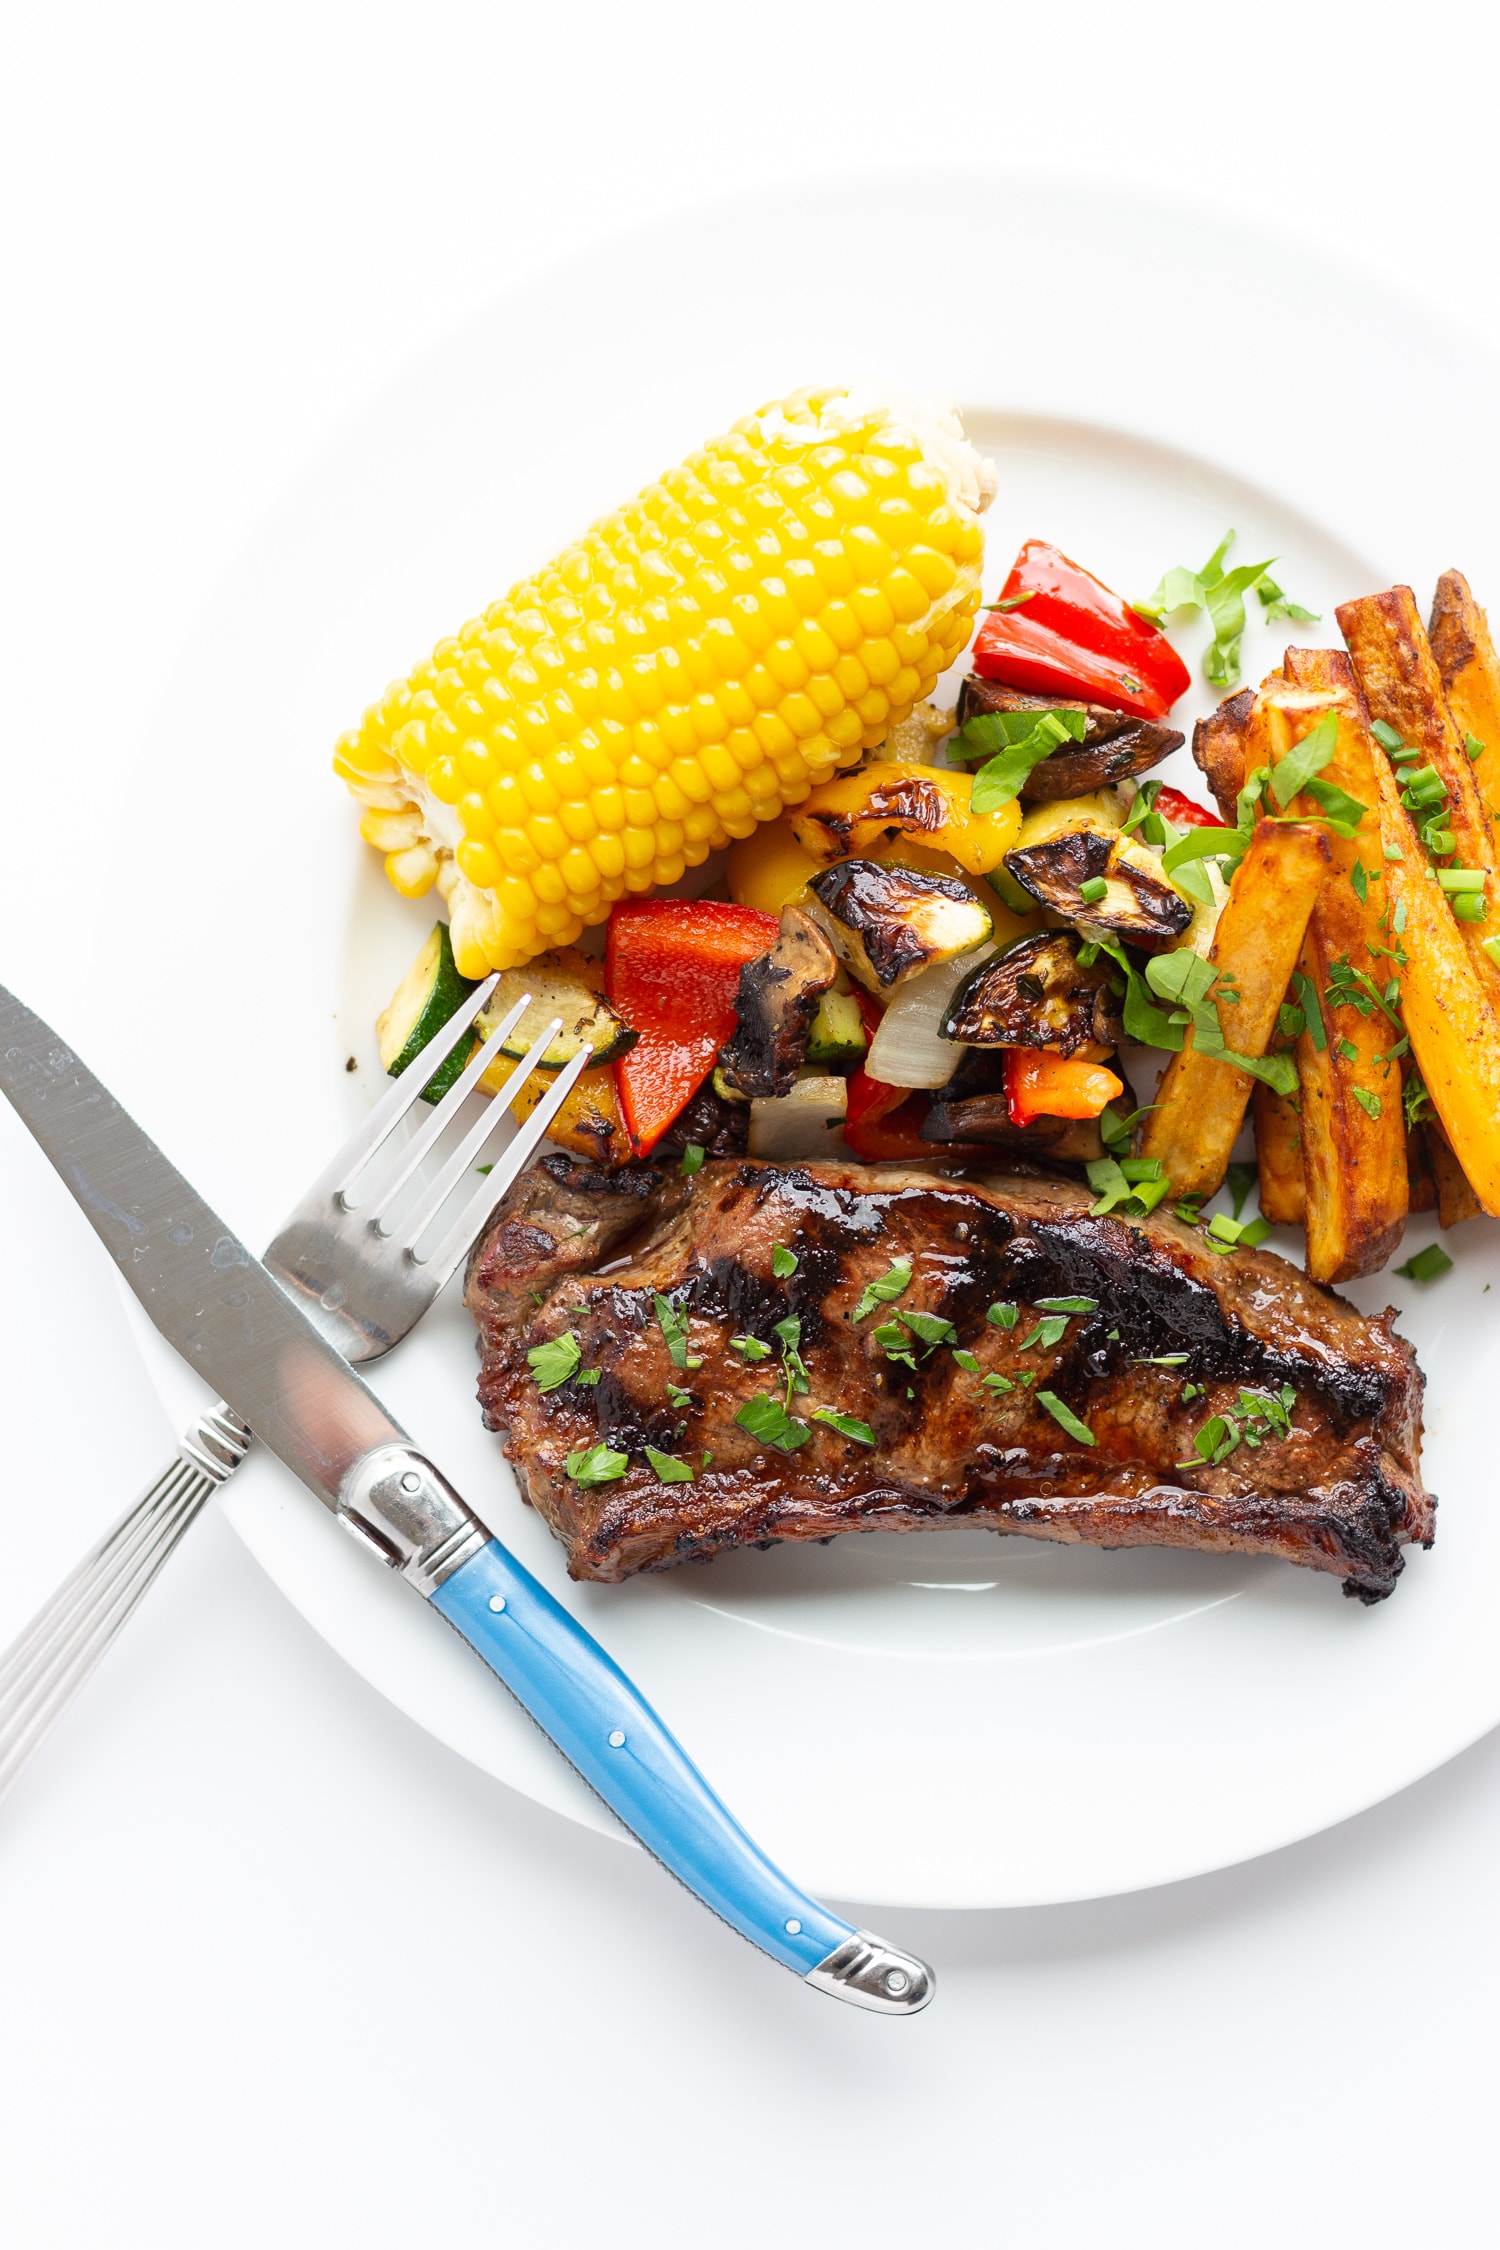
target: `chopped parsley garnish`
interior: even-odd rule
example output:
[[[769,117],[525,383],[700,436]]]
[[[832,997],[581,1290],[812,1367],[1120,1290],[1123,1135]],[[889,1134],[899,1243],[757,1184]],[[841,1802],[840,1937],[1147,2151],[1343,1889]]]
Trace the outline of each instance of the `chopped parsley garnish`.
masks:
[[[1423,1283],[1435,1280],[1452,1268],[1454,1260],[1436,1243],[1429,1245],[1394,1270],[1400,1275]]]
[[[581,1350],[577,1333],[570,1331],[527,1351],[527,1358],[539,1391],[546,1393],[560,1387],[576,1374],[581,1360]]]
[[[774,1397],[760,1396],[744,1402],[733,1419],[756,1440],[786,1452],[794,1451],[808,1440],[812,1434],[809,1425],[791,1416],[782,1400]]]
[[[705,1148],[699,1144],[687,1143],[684,1149],[680,1166],[681,1176],[690,1177],[700,1170],[705,1160]]]
[[[773,1244],[771,1264],[773,1274],[776,1279],[785,1279],[797,1272],[800,1262],[798,1256],[780,1243]]]
[[[1069,1324],[1067,1316],[1047,1316],[1040,1320],[1028,1337],[1018,1344],[1017,1351],[1028,1351],[1039,1344],[1043,1348],[1050,1348],[1063,1338]]]
[[[588,1448],[571,1453],[566,1457],[565,1468],[569,1477],[579,1485],[588,1486],[615,1481],[624,1476],[628,1467],[628,1458],[624,1453],[613,1450],[606,1443],[600,1442]]]
[[[1377,1094],[1356,1086],[1350,1089],[1352,1096],[1372,1119],[1379,1119],[1382,1109],[1381,1097]]]
[[[1204,679],[1216,686],[1231,686],[1239,678],[1241,645],[1245,624],[1245,596],[1254,589],[1269,623],[1281,617],[1297,622],[1317,622],[1317,614],[1289,601],[1270,573],[1270,560],[1225,571],[1225,558],[1236,535],[1231,529],[1198,572],[1179,565],[1167,572],[1148,601],[1135,604],[1136,612],[1159,626],[1167,616],[1181,610],[1202,609],[1208,617],[1213,637],[1204,661]]]
[[[658,1322],[672,1362],[680,1370],[696,1369],[702,1365],[701,1357],[688,1355],[689,1325],[686,1311],[674,1308],[663,1294],[654,1293],[653,1301]]]
[[[911,1282],[913,1270],[910,1258],[899,1258],[893,1262],[883,1277],[867,1283],[851,1317],[856,1324],[882,1305],[892,1303],[902,1295]]]
[[[1405,1075],[1402,1092],[1405,1123],[1408,1131],[1431,1118],[1433,1113],[1430,1097],[1419,1071],[1414,1067]]]
[[[579,1387],[592,1387],[599,1383],[602,1371],[596,1367],[579,1371],[574,1378],[575,1384]]]
[[[940,1344],[953,1342],[956,1338],[956,1331],[952,1323],[938,1316],[920,1312],[900,1312],[895,1317],[907,1330],[930,1349]]]
[[[1092,1446],[1096,1443],[1094,1435],[1087,1425],[1051,1390],[1040,1390],[1035,1394],[1037,1400],[1068,1434],[1080,1442]]]
[[[754,1363],[770,1357],[770,1347],[758,1339],[747,1335],[729,1339],[729,1348],[741,1354],[746,1363]]]
[[[1356,859],[1350,874],[1351,885],[1357,897],[1362,903],[1367,900],[1368,890],[1368,873],[1362,860]]]
[[[647,1462],[659,1480],[666,1485],[693,1480],[694,1472],[687,1463],[671,1455],[646,1445],[644,1451]]]
[[[1035,1310],[1046,1313],[1058,1313],[1081,1316],[1098,1310],[1098,1300],[1090,1296],[1036,1298]]]
[[[812,1411],[811,1420],[828,1425],[847,1438],[859,1443],[872,1446],[876,1443],[874,1432],[868,1424],[856,1418],[838,1413],[831,1409],[821,1408]]]
[[[800,1352],[801,1321],[799,1316],[792,1315],[775,1324],[773,1331],[781,1343],[783,1361],[786,1374],[786,1387],[788,1404],[793,1393],[807,1393],[810,1389],[810,1382]]]
[[[1020,793],[1033,768],[1065,742],[1082,740],[1087,730],[1087,714],[1079,709],[1059,708],[978,714],[966,721],[951,749],[961,758],[984,757],[987,761],[974,773],[971,790],[971,810],[977,815],[992,813],[1011,803]]]
[[[988,1309],[986,1318],[992,1324],[1002,1329],[1012,1329],[1017,1325],[1019,1314],[1017,1306],[1009,1302],[995,1302]]]
[[[914,1369],[916,1365],[915,1359],[910,1349],[910,1338],[907,1331],[893,1321],[884,1324],[872,1332],[872,1340],[884,1350],[888,1358]]]
[[[668,1382],[666,1386],[666,1393],[669,1405],[675,1410],[681,1410],[692,1406],[692,1398],[689,1392]]]

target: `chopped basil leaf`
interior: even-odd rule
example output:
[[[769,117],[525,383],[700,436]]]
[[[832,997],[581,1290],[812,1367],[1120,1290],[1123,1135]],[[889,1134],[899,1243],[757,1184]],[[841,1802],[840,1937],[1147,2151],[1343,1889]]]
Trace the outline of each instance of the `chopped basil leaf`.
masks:
[[[1338,720],[1337,713],[1330,711],[1282,758],[1272,771],[1270,785],[1272,794],[1283,812],[1332,759],[1337,748]]]
[[[646,1460],[660,1482],[671,1484],[686,1481],[693,1481],[694,1473],[688,1463],[646,1445],[644,1449]]]
[[[911,1282],[913,1269],[910,1258],[901,1258],[894,1261],[884,1276],[867,1284],[851,1317],[855,1323],[860,1322],[881,1305],[891,1303],[901,1296]]]
[[[1428,1282],[1436,1279],[1451,1269],[1454,1261],[1438,1244],[1431,1244],[1395,1269],[1398,1274],[1421,1282]]]
[[[681,1410],[689,1407],[693,1404],[691,1394],[687,1391],[667,1382],[666,1393],[669,1405],[675,1410]]]
[[[1252,1189],[1256,1186],[1258,1178],[1258,1165],[1252,1161],[1237,1161],[1229,1164],[1226,1175],[1226,1184],[1233,1202],[1233,1216],[1237,1221]]]
[[[600,1441],[591,1447],[568,1454],[565,1463],[566,1474],[576,1483],[586,1486],[615,1481],[624,1476],[628,1467],[628,1457]]]
[[[527,1351],[526,1355],[539,1391],[546,1393],[556,1389],[574,1376],[580,1364],[581,1352],[577,1333],[570,1331]]]
[[[1002,1329],[1013,1329],[1017,1324],[1019,1316],[1017,1305],[1009,1302],[995,1302],[988,1309],[986,1318],[992,1324]]]
[[[1080,1442],[1092,1446],[1096,1443],[1094,1435],[1087,1425],[1054,1393],[1049,1390],[1041,1390],[1035,1394],[1038,1401],[1066,1432]]]
[[[856,1418],[841,1414],[829,1409],[817,1409],[812,1411],[811,1420],[826,1424],[853,1441],[872,1446],[876,1443],[874,1433],[870,1425]]]
[[[982,714],[968,720],[960,731],[957,748],[959,756],[985,755],[988,761],[973,774],[970,808],[976,816],[996,812],[1016,799],[1034,767],[1065,742],[1083,740],[1087,726],[1086,713],[1077,709],[1060,708]]]
[[[938,1316],[919,1312],[899,1312],[896,1317],[900,1323],[923,1343],[931,1347],[956,1340],[956,1331],[952,1323]]]
[[[1080,1316],[1098,1310],[1098,1300],[1091,1296],[1039,1298],[1034,1300],[1035,1308],[1042,1312],[1062,1313]],[[1154,1178],[1160,1176],[1160,1165],[1156,1164],[1154,1170],[1141,1176]],[[1127,1178],[1132,1175],[1127,1170]]]
[[[768,1444],[786,1452],[794,1451],[809,1439],[812,1433],[807,1424],[791,1416],[782,1400],[774,1397],[757,1396],[745,1402],[738,1410],[734,1418],[757,1442]]]
[[[1236,534],[1231,529],[1202,568],[1195,572],[1179,565],[1167,572],[1148,601],[1135,604],[1137,612],[1159,626],[1167,615],[1186,609],[1204,609],[1214,634],[1204,662],[1204,677],[1213,685],[1230,686],[1239,676],[1241,644],[1245,623],[1244,595],[1255,589],[1268,618],[1285,617],[1301,622],[1313,622],[1316,615],[1288,601],[1270,574],[1270,562],[1243,565],[1226,572],[1223,563]]]
[[[774,1277],[778,1279],[787,1279],[798,1270],[799,1262],[798,1256],[778,1242],[773,1246],[771,1263]]]
[[[1068,1316],[1050,1316],[1040,1320],[1030,1335],[1016,1346],[1019,1351],[1028,1351],[1038,1344],[1043,1348],[1049,1348],[1061,1340],[1068,1327]]]

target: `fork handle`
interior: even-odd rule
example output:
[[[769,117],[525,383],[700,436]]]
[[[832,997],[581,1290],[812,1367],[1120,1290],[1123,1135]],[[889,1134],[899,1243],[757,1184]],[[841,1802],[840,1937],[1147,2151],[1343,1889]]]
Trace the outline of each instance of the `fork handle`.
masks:
[[[4,1796],[91,1674],[210,1495],[227,1480],[248,1449],[251,1433],[222,1402],[187,1429],[167,1466],[53,1594],[0,1659],[0,1797]]]

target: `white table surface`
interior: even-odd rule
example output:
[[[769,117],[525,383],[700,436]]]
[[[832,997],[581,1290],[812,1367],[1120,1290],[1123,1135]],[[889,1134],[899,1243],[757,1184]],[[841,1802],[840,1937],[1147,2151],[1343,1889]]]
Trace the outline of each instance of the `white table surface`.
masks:
[[[888,2024],[819,2002],[726,1935],[645,1862],[510,1795],[421,1734],[340,1665],[214,1517],[201,1524],[71,1719],[0,1814],[0,2239],[8,2250],[399,2250],[445,2242],[1075,2246],[1492,2243],[1500,1749],[1494,1737],[1386,1807],[1292,1850],[1196,1883],[1085,1906],[1005,1914],[884,1914],[939,1969],[939,2002],[913,2024]],[[986,156],[1200,191],[1342,246],[1499,336],[1493,30],[1457,7],[1013,5],[525,6],[506,0],[262,0],[254,9],[55,0],[8,11],[0,185],[3,734],[0,738],[0,973],[44,1010],[81,945],[97,949],[100,1007],[131,1009],[147,1042],[199,1036],[128,979],[131,872],[88,827],[90,776],[124,757],[152,784],[141,720],[208,583],[317,437],[416,348],[538,263],[684,201],[812,171]],[[168,1433],[131,1351],[102,1255],[7,1112],[0,1115],[0,1358],[8,1440],[0,1640],[156,1465]],[[1223,296],[1231,348],[1276,354],[1228,271]],[[976,287],[1003,249],[1000,197],[974,223]],[[941,316],[895,274],[883,319]],[[1076,279],[1051,308],[1096,348]],[[1211,380],[1209,369],[1163,366],[1163,385]],[[233,1076],[232,1026],[214,1065]]]

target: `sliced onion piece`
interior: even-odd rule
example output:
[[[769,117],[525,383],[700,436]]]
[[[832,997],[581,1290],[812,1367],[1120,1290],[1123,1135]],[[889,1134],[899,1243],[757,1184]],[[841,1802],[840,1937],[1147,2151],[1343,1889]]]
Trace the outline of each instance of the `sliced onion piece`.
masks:
[[[997,951],[991,944],[950,960],[938,963],[898,988],[884,1014],[867,1053],[865,1066],[871,1076],[888,1084],[915,1089],[933,1089],[948,1083],[965,1051],[963,1045],[940,1035],[956,987],[982,962]]]
[[[844,1153],[842,1136],[847,1107],[847,1081],[839,1075],[803,1077],[785,1097],[757,1098],[751,1102],[748,1148],[750,1155],[777,1161],[836,1158]]]

